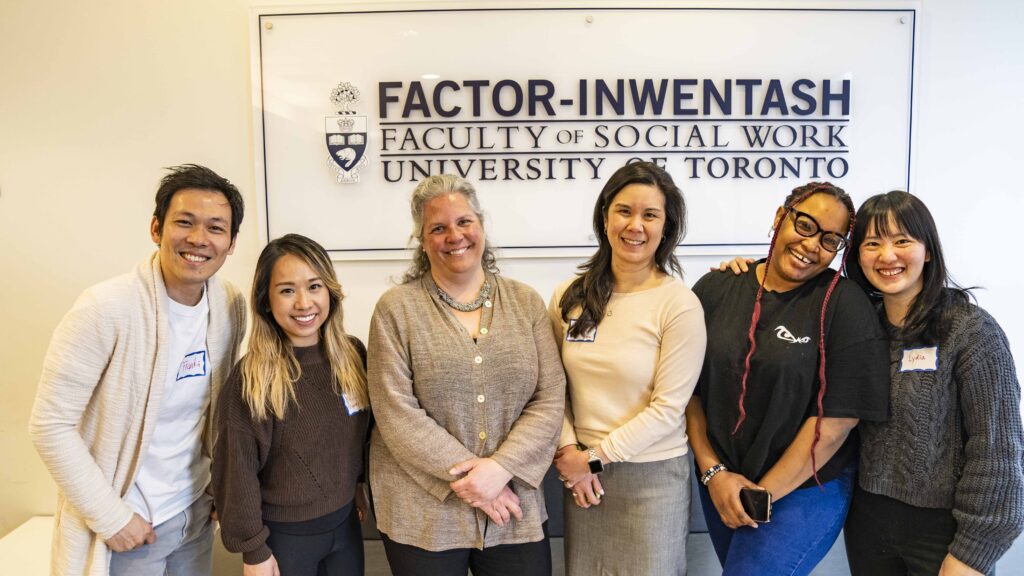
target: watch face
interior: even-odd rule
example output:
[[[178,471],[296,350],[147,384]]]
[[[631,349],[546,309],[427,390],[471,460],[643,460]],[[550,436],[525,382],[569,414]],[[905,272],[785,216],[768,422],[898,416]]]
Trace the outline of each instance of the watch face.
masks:
[[[595,459],[588,462],[591,473],[596,474],[603,472],[603,465],[600,459]]]

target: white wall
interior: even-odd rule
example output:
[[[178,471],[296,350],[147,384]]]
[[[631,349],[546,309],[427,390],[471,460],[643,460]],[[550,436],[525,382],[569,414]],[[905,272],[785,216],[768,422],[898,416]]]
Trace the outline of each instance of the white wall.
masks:
[[[106,0],[101,2],[0,0],[0,349],[0,536],[10,531],[31,515],[53,513],[54,487],[29,442],[26,429],[40,366],[52,330],[82,288],[127,270],[152,250],[147,231],[153,196],[162,167],[193,161],[210,166],[240,185],[250,209],[238,239],[238,247],[221,274],[247,290],[258,250],[249,75],[249,0]],[[978,300],[1002,322],[1019,358],[1024,352],[1024,314],[1019,303],[1024,275],[1014,271],[1023,203],[1017,172],[1024,85],[1024,13],[1015,0],[924,0],[918,29],[920,34],[915,192],[926,198],[939,220],[952,270],[962,283],[986,285]],[[349,331],[365,338],[373,303],[403,266],[394,262],[339,263],[338,272],[350,296],[345,303]],[[564,258],[507,261],[505,273],[534,285],[545,297],[577,264]],[[699,277],[708,259],[686,261],[689,281]],[[566,214],[543,215],[538,221],[555,227]],[[587,218],[590,207],[581,207],[578,218]],[[827,43],[828,30],[815,32]]]

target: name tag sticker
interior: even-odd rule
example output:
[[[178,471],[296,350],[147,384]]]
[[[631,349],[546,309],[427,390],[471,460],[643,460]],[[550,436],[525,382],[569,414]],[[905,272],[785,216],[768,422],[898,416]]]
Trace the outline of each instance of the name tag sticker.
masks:
[[[929,347],[910,349],[904,349],[900,369],[901,372],[925,371],[933,371],[937,370],[938,364],[938,347]]]
[[[202,350],[188,354],[184,357],[177,371],[176,381],[191,377],[206,376],[206,351]]]
[[[566,334],[566,342],[594,342],[596,338],[596,327],[582,335],[577,337],[570,336],[569,330]],[[576,323],[577,319],[570,319],[569,324],[570,328]]]
[[[342,402],[346,409],[349,415],[357,414],[362,409],[353,409],[352,405],[346,396],[342,393]]]

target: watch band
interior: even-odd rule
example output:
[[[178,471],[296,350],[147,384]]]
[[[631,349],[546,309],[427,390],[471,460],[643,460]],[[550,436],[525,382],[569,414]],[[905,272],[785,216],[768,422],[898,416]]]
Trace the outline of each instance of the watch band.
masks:
[[[588,451],[589,458],[588,463],[591,473],[596,474],[600,474],[603,470],[604,466],[600,458],[597,454],[595,448],[588,448],[587,453]]]

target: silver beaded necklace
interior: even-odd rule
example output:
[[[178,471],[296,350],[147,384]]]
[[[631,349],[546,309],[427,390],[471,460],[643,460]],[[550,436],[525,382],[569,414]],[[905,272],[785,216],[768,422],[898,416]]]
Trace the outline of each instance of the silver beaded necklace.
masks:
[[[457,301],[453,298],[439,286],[436,287],[437,295],[445,304],[454,309],[463,312],[471,312],[476,310],[483,306],[490,306],[490,302],[489,298],[491,289],[489,282],[485,280],[476,298],[471,302],[464,304]]]

